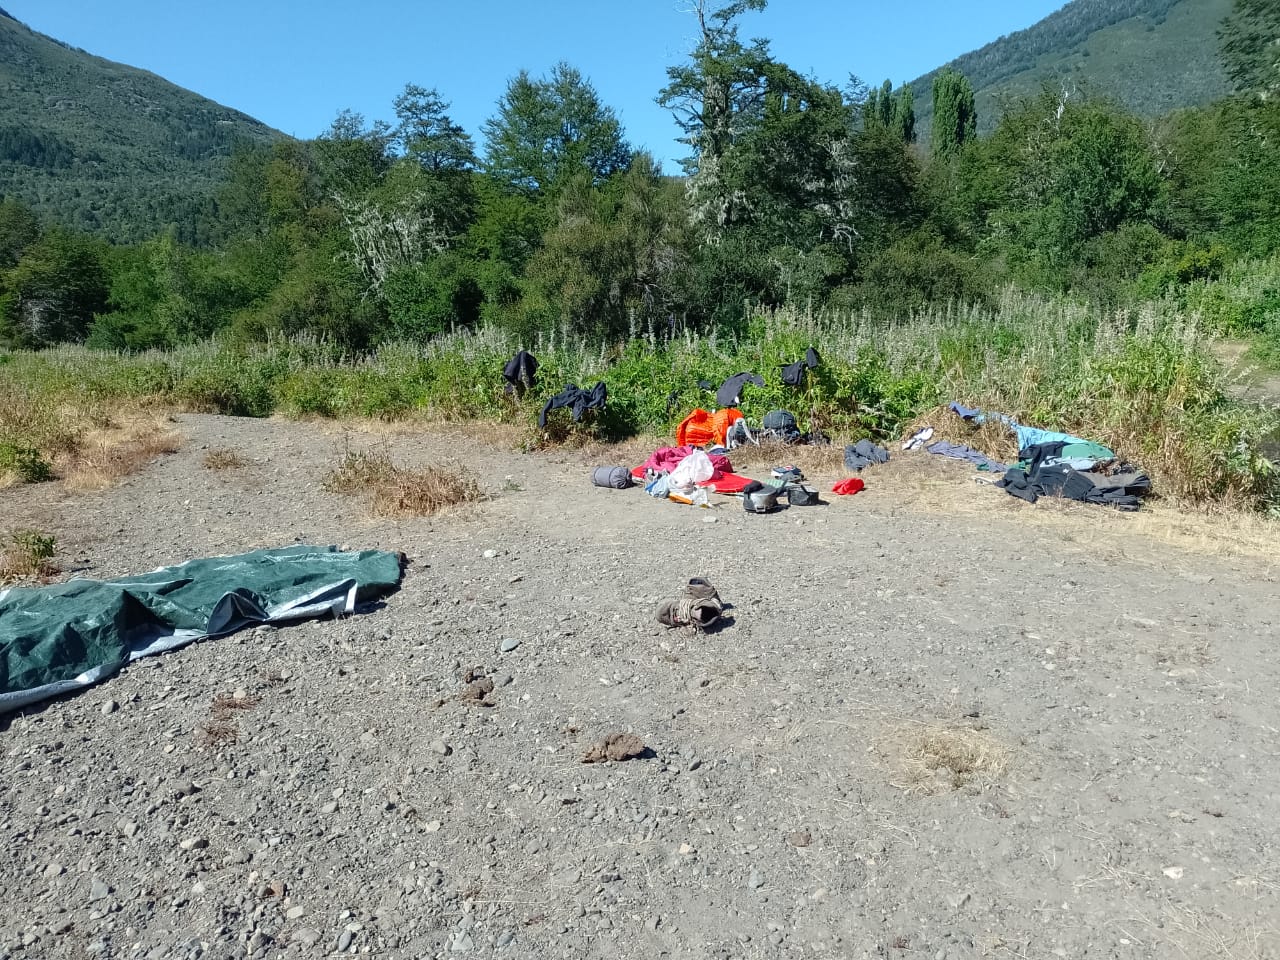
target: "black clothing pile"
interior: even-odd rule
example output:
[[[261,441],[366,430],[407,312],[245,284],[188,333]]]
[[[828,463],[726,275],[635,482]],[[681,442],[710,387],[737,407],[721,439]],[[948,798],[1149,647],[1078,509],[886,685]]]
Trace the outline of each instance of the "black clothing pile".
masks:
[[[1066,443],[1052,442],[1027,447],[1022,452],[1025,464],[1012,467],[996,485],[1011,495],[1034,504],[1040,496],[1052,496],[1113,507],[1126,513],[1140,510],[1141,499],[1151,491],[1151,480],[1147,474],[1126,464],[1121,464],[1118,471],[1109,475],[1094,471],[1082,472],[1058,460]]]
[[[604,409],[607,401],[607,386],[602,380],[589,391],[570,383],[559,393],[549,399],[540,414],[538,422],[540,428],[545,428],[547,416],[551,410],[559,408],[569,408],[574,422],[580,422],[588,409]]]

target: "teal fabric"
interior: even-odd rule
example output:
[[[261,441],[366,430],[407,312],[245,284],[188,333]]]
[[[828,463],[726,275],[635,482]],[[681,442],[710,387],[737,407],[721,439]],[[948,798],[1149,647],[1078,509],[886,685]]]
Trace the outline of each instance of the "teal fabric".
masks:
[[[1107,447],[1092,441],[1080,441],[1066,444],[1059,457],[1064,460],[1091,460],[1104,463],[1117,459],[1115,453]]]
[[[177,566],[112,581],[74,580],[46,587],[0,590],[0,713],[100,681],[134,659],[256,624],[354,612],[356,604],[397,589],[403,565],[398,554],[375,551],[344,552],[332,547],[298,546],[232,556],[197,559]]]

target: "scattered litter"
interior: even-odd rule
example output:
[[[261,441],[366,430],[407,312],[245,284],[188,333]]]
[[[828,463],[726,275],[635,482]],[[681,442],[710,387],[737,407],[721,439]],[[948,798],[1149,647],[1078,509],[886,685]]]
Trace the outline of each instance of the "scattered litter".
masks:
[[[983,470],[1004,474],[994,485],[1016,497],[1033,504],[1044,495],[1109,506],[1127,512],[1139,510],[1142,498],[1151,492],[1151,478],[1138,467],[1120,461],[1115,452],[1103,445],[1071,434],[1021,425],[1005,414],[990,414],[952,402],[949,409],[970,424],[1001,424],[1016,435],[1019,462],[1008,468],[971,447],[940,440],[925,448],[931,453],[969,461]]]
[[[596,763],[610,761],[624,761],[642,756],[647,749],[643,741],[632,733],[611,733],[598,743],[591,746],[582,758],[582,763]]]

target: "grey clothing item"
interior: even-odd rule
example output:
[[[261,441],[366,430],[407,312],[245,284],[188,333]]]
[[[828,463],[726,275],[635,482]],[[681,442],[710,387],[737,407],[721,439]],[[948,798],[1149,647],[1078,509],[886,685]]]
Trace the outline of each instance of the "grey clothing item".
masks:
[[[946,441],[939,441],[925,447],[927,452],[952,458],[966,460],[982,468],[995,472],[1005,472],[1007,466],[991,459],[977,450],[962,444],[953,444]]]
[[[844,461],[846,468],[852,471],[859,471],[868,466],[888,462],[890,458],[888,450],[865,439],[845,447]]]

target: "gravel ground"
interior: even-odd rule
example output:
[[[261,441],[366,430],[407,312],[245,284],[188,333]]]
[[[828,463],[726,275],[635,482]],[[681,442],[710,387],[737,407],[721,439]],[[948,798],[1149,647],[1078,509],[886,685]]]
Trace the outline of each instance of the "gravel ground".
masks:
[[[747,517],[729,500],[709,512],[588,486],[581,456],[514,455],[443,432],[354,437],[353,446],[385,445],[402,465],[456,458],[476,469],[493,500],[426,520],[370,520],[360,500],[325,492],[319,483],[345,442],[333,425],[182,417],[183,449],[106,493],[66,496],[55,484],[0,492],[5,515],[58,534],[64,569],[95,577],[137,572],[197,556],[300,542],[404,550],[412,560],[402,590],[363,616],[237,635],[140,662],[97,688],[0,720],[1,959],[330,957],[1041,958],[1280,957],[1280,733],[1274,568],[1253,558],[1199,555],[1157,544],[1126,518],[1078,505],[1029,506],[967,481],[965,469],[919,454],[867,472],[868,491],[824,507]],[[732,607],[722,629],[702,635],[658,626],[654,607],[692,575],[709,577]],[[634,733],[649,748],[637,759],[583,764],[588,747],[614,732]],[[956,511],[900,495],[924,476],[967,499]],[[216,472],[200,465],[206,450],[229,445],[251,462]],[[482,674],[494,685],[481,703],[463,693]]]

